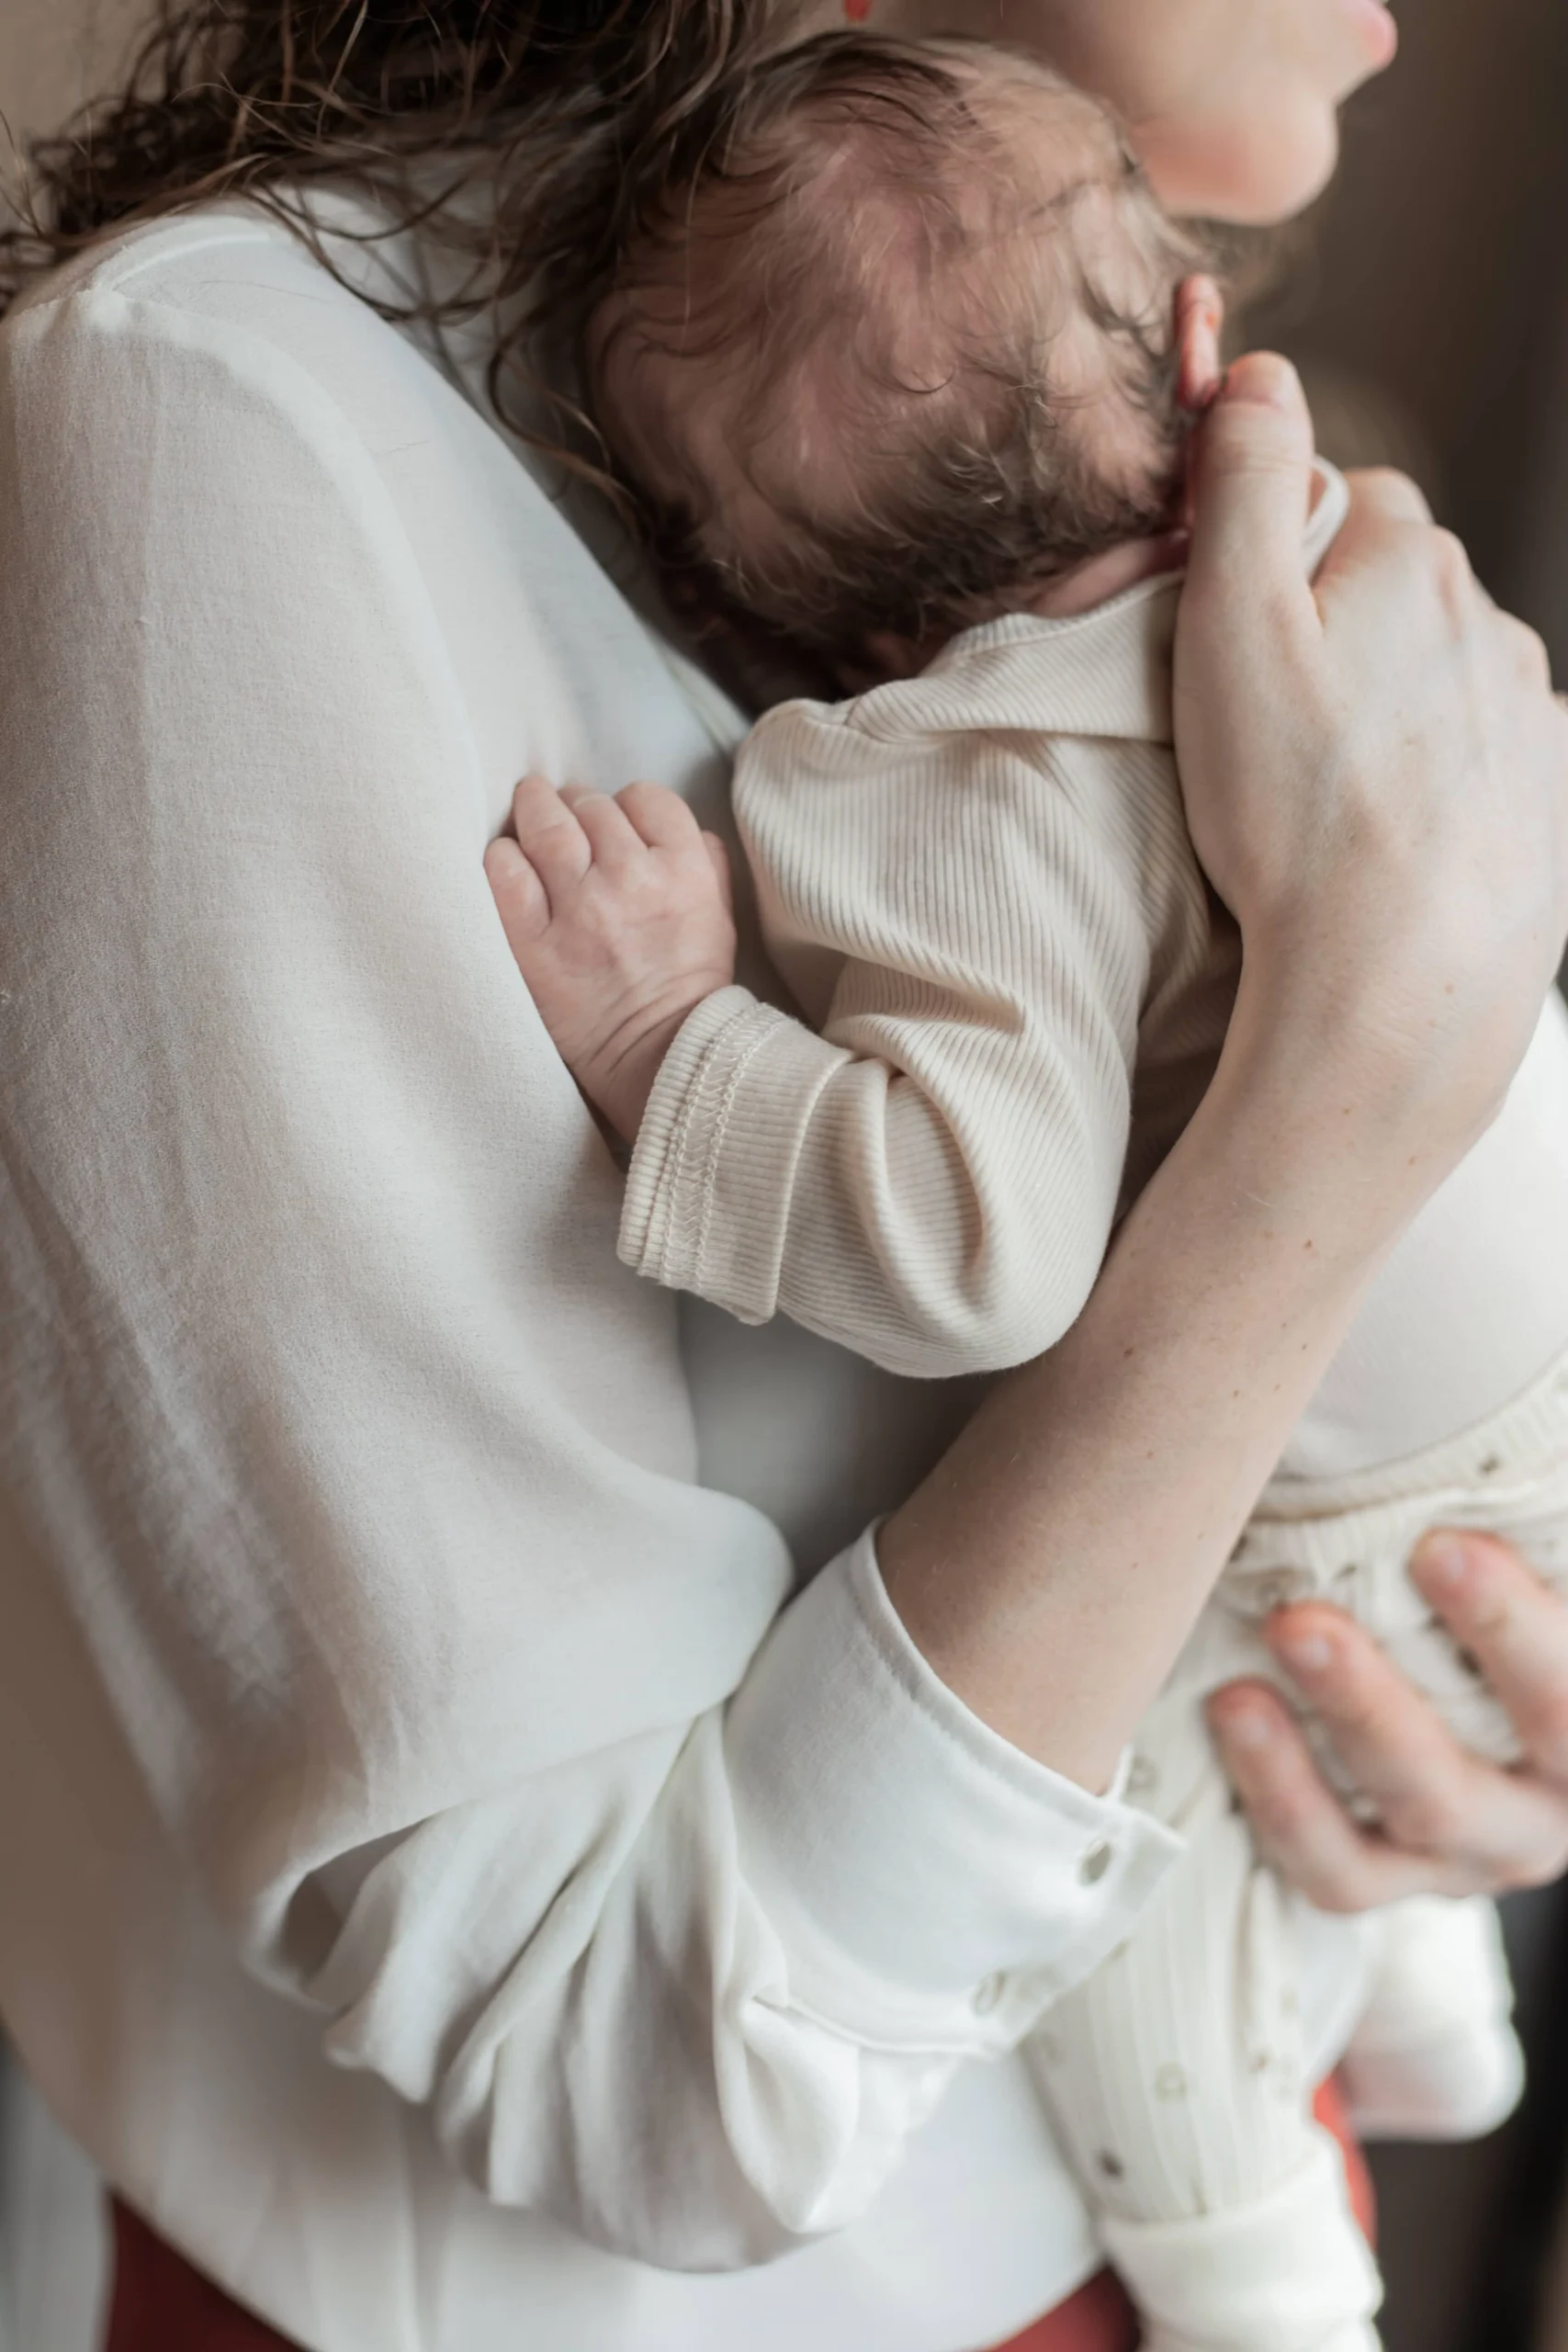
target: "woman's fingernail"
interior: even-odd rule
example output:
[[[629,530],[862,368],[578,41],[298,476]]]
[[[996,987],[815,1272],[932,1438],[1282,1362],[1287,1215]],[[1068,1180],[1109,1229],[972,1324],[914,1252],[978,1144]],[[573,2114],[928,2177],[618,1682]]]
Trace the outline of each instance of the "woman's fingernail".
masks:
[[[1228,1744],[1242,1750],[1258,1751],[1269,1745],[1274,1736],[1274,1724],[1267,1711],[1259,1707],[1224,1708],[1216,1713],[1217,1728]]]
[[[1469,1564],[1468,1549],[1459,1538],[1448,1534],[1427,1538],[1419,1546],[1413,1564],[1425,1583],[1452,1590],[1461,1583]]]
[[[1273,406],[1290,413],[1301,409],[1303,399],[1299,375],[1290,362],[1276,353],[1259,352],[1245,354],[1227,369],[1223,388],[1225,398]]]
[[[1295,1673],[1310,1676],[1325,1673],[1333,1662],[1334,1654],[1332,1643],[1321,1632],[1304,1632],[1300,1634],[1276,1634],[1274,1645],[1289,1669]]]

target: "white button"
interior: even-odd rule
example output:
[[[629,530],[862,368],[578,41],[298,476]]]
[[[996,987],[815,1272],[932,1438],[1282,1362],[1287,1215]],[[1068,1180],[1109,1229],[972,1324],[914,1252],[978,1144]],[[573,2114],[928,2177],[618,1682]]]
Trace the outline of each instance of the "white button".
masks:
[[[1156,2076],[1155,2087],[1160,2098],[1170,2099],[1183,2097],[1189,2087],[1186,2074],[1179,2064],[1172,2063],[1161,2066]]]
[[[987,1977],[977,1984],[972,1996],[972,2007],[975,2013],[982,2017],[987,2016],[995,2010],[1002,1998],[1006,1988],[1006,1980],[1003,1974],[997,1973]]]
[[[1096,1883],[1104,1876],[1112,1860],[1112,1847],[1102,1839],[1090,1847],[1080,1859],[1078,1873],[1081,1882],[1087,1884]]]

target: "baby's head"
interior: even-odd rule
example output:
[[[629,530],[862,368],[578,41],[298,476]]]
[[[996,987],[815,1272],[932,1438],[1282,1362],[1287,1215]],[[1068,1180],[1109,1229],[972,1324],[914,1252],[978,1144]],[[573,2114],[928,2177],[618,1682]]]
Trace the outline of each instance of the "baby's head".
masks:
[[[1024,56],[976,44],[905,44],[835,36],[785,53],[750,80],[694,178],[670,195],[630,248],[586,335],[591,399],[609,447],[650,510],[665,557],[796,645],[853,665],[876,646],[928,653],[960,628],[1022,605],[1043,609],[1087,564],[1170,526],[1180,493],[1185,428],[1179,378],[1178,294],[1201,259],[1193,237],[1164,214],[1105,109]]]

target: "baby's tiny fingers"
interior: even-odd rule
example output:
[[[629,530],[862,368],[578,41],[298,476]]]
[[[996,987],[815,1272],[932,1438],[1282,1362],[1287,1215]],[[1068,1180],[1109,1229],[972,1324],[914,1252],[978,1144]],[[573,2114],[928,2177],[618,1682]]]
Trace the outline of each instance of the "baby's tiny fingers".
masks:
[[[490,844],[485,853],[484,867],[509,945],[514,953],[539,938],[547,929],[551,916],[546,890],[532,865],[513,839],[503,836]]]
[[[644,845],[615,799],[585,786],[570,785],[563,788],[562,797],[588,840],[594,864],[610,870],[626,865]]]
[[[588,836],[570,806],[544,777],[530,775],[518,785],[513,795],[513,820],[518,843],[541,882],[552,908],[581,881],[592,863],[592,852]]]
[[[673,848],[688,844],[699,829],[690,807],[673,791],[650,782],[633,782],[616,796],[617,805],[642,841],[651,848]]]

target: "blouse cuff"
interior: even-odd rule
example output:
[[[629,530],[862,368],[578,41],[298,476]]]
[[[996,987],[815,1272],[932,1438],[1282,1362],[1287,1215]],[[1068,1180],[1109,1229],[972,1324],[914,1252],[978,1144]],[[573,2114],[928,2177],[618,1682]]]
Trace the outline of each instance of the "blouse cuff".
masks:
[[[1112,1793],[1100,1798],[1021,1752],[989,1729],[940,1680],[910,1640],[885,1593],[871,1532],[817,1577],[777,1622],[729,1708],[727,1740],[743,1874],[788,1954],[792,2004],[864,2045],[984,2054],[1013,2047],[1051,2003],[1083,1979],[1123,1940],[1182,1846],[1175,1835]]]
[[[660,1068],[642,1121],[630,1166],[618,1245],[622,1261],[649,1279],[705,1297],[749,1324],[765,1322],[774,1314],[796,1163],[818,1097],[835,1071],[852,1057],[739,987],[728,987],[705,999],[686,1019]]]

